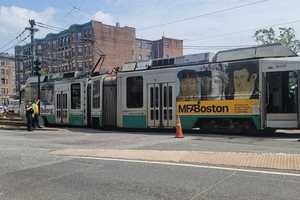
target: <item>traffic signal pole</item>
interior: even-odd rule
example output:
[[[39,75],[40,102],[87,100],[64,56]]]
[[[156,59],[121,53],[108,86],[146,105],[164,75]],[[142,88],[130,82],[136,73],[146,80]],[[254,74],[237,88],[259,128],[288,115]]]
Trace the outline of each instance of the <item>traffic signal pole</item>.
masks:
[[[39,116],[40,114],[40,94],[41,90],[40,85],[40,76],[41,76],[39,72],[38,75],[38,95],[37,93],[39,102],[37,106],[38,106]]]
[[[41,63],[37,58],[34,62],[34,66],[33,71],[34,69],[34,76],[35,74],[38,78],[38,86],[37,84],[38,88],[38,92],[37,97],[39,101],[40,101],[40,94],[41,90],[40,83],[41,72],[40,74],[41,67]],[[40,111],[40,102],[38,103],[39,113]]]

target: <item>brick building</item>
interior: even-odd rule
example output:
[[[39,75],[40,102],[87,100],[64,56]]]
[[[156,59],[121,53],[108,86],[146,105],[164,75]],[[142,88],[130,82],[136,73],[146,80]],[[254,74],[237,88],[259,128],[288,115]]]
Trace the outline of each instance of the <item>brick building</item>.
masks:
[[[160,58],[178,57],[183,55],[183,41],[181,40],[164,37],[161,38],[163,39],[153,41],[149,40],[141,39],[136,39],[135,53],[135,57],[134,61],[145,60]]]
[[[48,34],[45,38],[35,40],[37,58],[42,62],[42,71],[44,74],[64,72],[78,71],[89,72],[95,66],[101,54],[105,55],[104,62],[100,71],[103,72],[111,71],[114,67],[120,66],[127,62],[139,60],[147,60],[152,58],[181,56],[183,53],[183,41],[163,37],[161,40],[153,41],[140,39],[136,39],[136,35],[135,28],[126,26],[122,27],[117,22],[116,26],[107,25],[93,20],[85,24],[79,25],[73,25],[68,29],[56,34]],[[16,80],[17,92],[20,87],[24,83],[32,73],[31,57],[31,44],[26,44],[25,46],[15,46],[16,66]]]
[[[13,98],[15,95],[15,62],[14,57],[8,54],[0,54],[0,105],[6,105],[8,104],[8,100],[9,98]]]

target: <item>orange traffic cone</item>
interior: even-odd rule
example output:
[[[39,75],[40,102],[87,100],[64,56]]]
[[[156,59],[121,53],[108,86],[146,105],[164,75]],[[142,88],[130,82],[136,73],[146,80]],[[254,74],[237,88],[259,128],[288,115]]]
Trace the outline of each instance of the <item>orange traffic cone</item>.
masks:
[[[181,125],[180,118],[181,117],[177,116],[176,121],[176,134],[175,138],[184,138],[184,137]]]

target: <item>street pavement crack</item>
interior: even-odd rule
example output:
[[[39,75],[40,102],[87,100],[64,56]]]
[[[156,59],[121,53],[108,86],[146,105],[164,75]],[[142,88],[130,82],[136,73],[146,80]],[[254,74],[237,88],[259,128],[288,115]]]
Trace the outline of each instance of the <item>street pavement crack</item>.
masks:
[[[227,180],[234,176],[237,172],[235,172],[231,173],[231,174],[224,177],[215,183],[211,185],[205,189],[195,194],[190,200],[194,200],[200,196],[212,190],[218,186],[219,185],[223,183]]]

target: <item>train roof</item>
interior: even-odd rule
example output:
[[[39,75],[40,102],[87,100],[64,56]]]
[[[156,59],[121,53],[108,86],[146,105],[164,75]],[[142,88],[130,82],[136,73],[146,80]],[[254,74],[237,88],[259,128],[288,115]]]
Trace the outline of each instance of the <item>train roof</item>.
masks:
[[[173,58],[156,59],[152,60],[137,62],[133,62],[127,63],[123,65],[119,72],[123,73],[127,72],[148,70],[157,69],[170,68],[186,66],[194,65],[199,64],[206,64],[213,63],[228,62],[239,61],[255,59],[264,59],[268,58],[272,59],[277,58],[290,58],[292,57],[299,58],[297,54],[288,48],[280,44],[267,44],[269,45],[252,46],[252,47],[232,49],[228,50],[220,51],[215,54],[210,52],[204,53],[187,55]]]
[[[213,60],[215,62],[224,62],[229,61],[242,60],[260,58],[266,58],[287,57],[295,57],[298,55],[297,54],[287,47],[284,46],[279,43],[275,43],[277,44],[272,44],[256,46],[251,47],[234,49],[222,51],[218,52],[215,56]]]
[[[42,75],[40,78],[40,82],[43,83],[49,83],[57,81],[71,81],[80,79],[89,78],[89,75],[86,73],[84,73],[76,71],[74,72],[62,73],[58,73],[47,75]],[[27,79],[25,85],[21,87],[25,87],[28,85],[33,84],[37,84],[38,82],[38,77],[36,76],[32,76]]]

